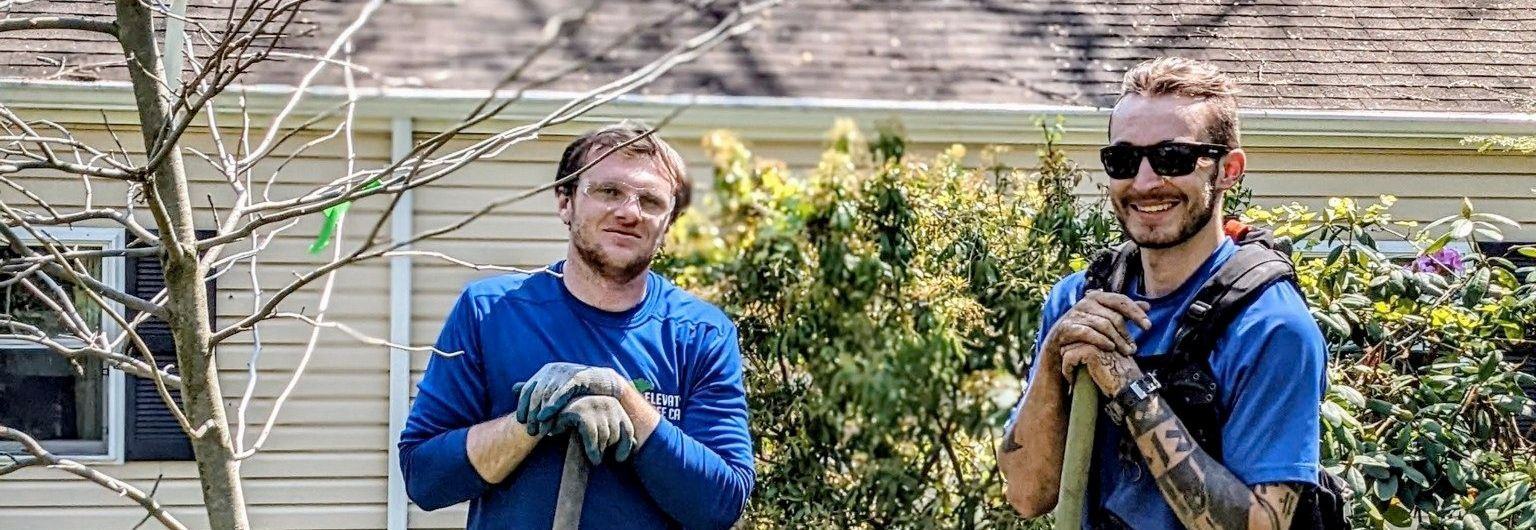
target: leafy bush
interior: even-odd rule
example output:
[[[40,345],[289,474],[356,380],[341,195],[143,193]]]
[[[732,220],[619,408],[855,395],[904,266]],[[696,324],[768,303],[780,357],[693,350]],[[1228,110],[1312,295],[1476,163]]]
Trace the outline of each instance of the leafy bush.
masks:
[[[1316,249],[1332,250],[1296,260],[1301,286],[1334,352],[1330,368],[1331,390],[1323,406],[1324,458],[1356,490],[1355,520],[1358,527],[1497,528],[1530,528],[1536,525],[1536,501],[1528,497],[1536,467],[1528,443],[1516,427],[1515,415],[1531,415],[1532,403],[1519,387],[1534,379],[1505,360],[1513,350],[1530,350],[1528,336],[1536,319],[1536,270],[1516,268],[1507,258],[1482,254],[1477,238],[1499,238],[1498,225],[1519,226],[1505,217],[1475,212],[1471,205],[1414,233],[1402,233],[1411,223],[1393,223],[1387,209],[1396,199],[1384,195],[1380,203],[1362,207],[1348,199],[1333,199],[1326,210],[1316,213],[1296,205],[1248,211],[1249,217]],[[1410,263],[1392,259],[1378,251],[1376,237],[1383,234],[1412,241],[1420,251]],[[1465,243],[1466,254],[1447,246],[1456,240]],[[1536,257],[1536,248],[1519,251]]]
[[[1116,224],[1103,203],[1087,202],[1071,193],[1085,175],[1057,148],[1061,125],[1040,124],[1046,141],[1033,172],[1005,166],[999,148],[982,151],[980,168],[966,167],[965,148],[954,146],[928,160],[909,155],[898,126],[887,126],[870,141],[848,122],[837,123],[818,167],[797,177],[782,164],[758,159],[731,133],[712,133],[704,142],[716,165],[713,189],[699,208],[680,218],[657,269],[727,310],[741,330],[754,437],[758,445],[759,486],[742,526],[753,528],[1031,528],[1006,506],[993,454],[1005,416],[1020,393],[1018,378],[1030,360],[1042,300],[1052,284],[1118,237]],[[1536,275],[1498,258],[1474,254],[1415,273],[1376,250],[1375,237],[1394,229],[1385,204],[1363,207],[1340,199],[1320,213],[1295,206],[1246,210],[1249,217],[1326,253],[1297,255],[1301,284],[1332,347],[1331,390],[1324,406],[1325,460],[1361,492],[1352,508],[1360,526],[1406,525],[1411,519],[1434,529],[1528,526],[1536,509],[1526,497],[1536,467],[1511,419],[1531,406],[1516,385],[1526,380],[1503,357],[1526,340],[1536,308]],[[1431,262],[1453,240],[1488,236],[1503,219],[1468,211],[1425,229],[1416,238]],[[1229,196],[1228,211],[1242,211],[1249,194]]]

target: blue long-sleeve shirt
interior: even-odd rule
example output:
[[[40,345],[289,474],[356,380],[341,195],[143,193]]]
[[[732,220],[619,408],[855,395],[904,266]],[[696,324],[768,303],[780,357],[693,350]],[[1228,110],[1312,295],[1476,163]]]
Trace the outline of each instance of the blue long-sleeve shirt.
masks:
[[[626,463],[606,462],[592,469],[582,517],[582,528],[668,529],[673,528],[729,528],[739,517],[756,480],[736,328],[720,310],[688,294],[655,273],[649,273],[645,298],[633,309],[618,313],[602,311],[577,300],[555,274],[510,274],[468,284],[448,316],[435,347],[456,356],[433,356],[399,441],[402,470],[410,499],[428,511],[470,500],[469,529],[547,528],[551,527],[566,445],[543,439],[511,475],[499,484],[486,483],[469,463],[465,441],[470,427],[514,412],[518,398],[511,391],[513,384],[527,380],[546,363],[560,361],[612,368],[631,381],[659,411],[662,419],[650,437]],[[561,271],[563,261],[550,268]]]

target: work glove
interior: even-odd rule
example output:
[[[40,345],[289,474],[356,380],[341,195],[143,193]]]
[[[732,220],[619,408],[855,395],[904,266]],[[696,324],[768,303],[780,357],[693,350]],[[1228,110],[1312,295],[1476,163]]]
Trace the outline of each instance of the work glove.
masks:
[[[582,396],[619,396],[624,381],[613,369],[563,362],[553,362],[545,365],[527,381],[514,385],[513,392],[519,396],[515,419],[526,426],[528,434],[534,436],[550,432],[554,426],[554,419],[571,399]]]
[[[594,465],[601,463],[603,455],[613,448],[615,461],[626,461],[636,443],[633,424],[617,398],[609,396],[588,395],[573,398],[554,418],[553,435],[571,431],[573,436],[579,435],[588,458]]]

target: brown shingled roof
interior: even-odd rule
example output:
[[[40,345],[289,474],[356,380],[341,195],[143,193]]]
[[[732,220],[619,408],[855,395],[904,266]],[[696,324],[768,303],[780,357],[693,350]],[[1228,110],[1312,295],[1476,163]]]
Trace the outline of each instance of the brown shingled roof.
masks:
[[[1210,59],[1240,79],[1247,108],[1464,111],[1485,112],[1531,111],[1536,91],[1536,0],[1071,0],[1027,3],[998,0],[792,0],[772,13],[758,30],[682,68],[648,88],[646,93],[692,93],[761,96],[1098,105],[1110,104],[1123,70],[1143,59],[1166,54]],[[548,0],[451,0],[446,2],[387,5],[357,40],[357,61],[395,82],[442,88],[487,88],[535,42],[546,19],[579,2]],[[123,78],[122,66],[61,71],[55,63],[90,64],[116,60],[111,43],[90,34],[36,31],[0,34],[0,77]],[[676,1],[610,0],[579,37],[553,51],[540,64],[546,73],[566,61],[580,60],[636,23],[671,9]],[[665,33],[640,35],[633,45],[550,89],[582,89],[612,78],[715,21],[719,13],[700,13]],[[284,41],[291,51],[321,50],[357,10],[361,1],[311,0],[299,28],[311,33]],[[11,17],[37,12],[91,13],[105,10],[101,1],[51,0],[14,6]],[[304,65],[291,61],[263,67],[249,83],[293,83]],[[193,0],[192,16],[221,21],[226,8],[216,0]]]

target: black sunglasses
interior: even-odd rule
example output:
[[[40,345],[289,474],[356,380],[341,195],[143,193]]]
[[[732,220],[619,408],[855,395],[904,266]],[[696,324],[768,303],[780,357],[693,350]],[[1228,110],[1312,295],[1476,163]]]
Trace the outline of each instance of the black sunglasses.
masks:
[[[1232,150],[1228,146],[1217,144],[1173,142],[1164,142],[1149,146],[1138,146],[1126,144],[1119,144],[1103,147],[1100,152],[1102,163],[1106,173],[1110,178],[1119,180],[1134,178],[1138,172],[1143,157],[1149,160],[1151,167],[1156,174],[1166,177],[1175,177],[1189,174],[1193,172],[1199,159],[1204,158],[1218,159]]]

